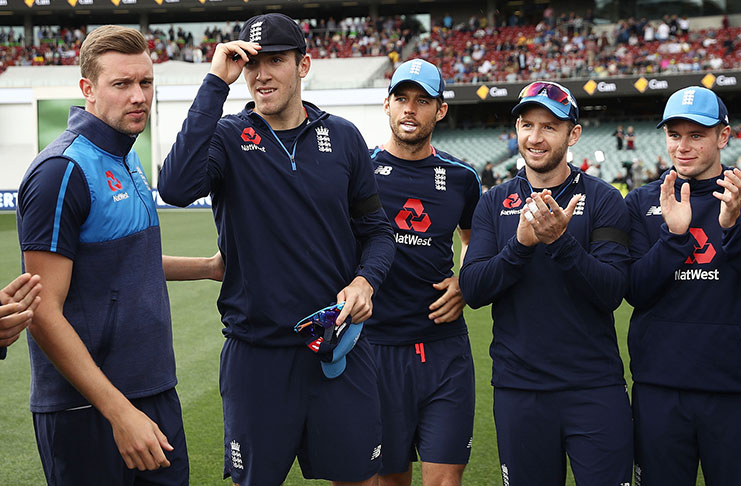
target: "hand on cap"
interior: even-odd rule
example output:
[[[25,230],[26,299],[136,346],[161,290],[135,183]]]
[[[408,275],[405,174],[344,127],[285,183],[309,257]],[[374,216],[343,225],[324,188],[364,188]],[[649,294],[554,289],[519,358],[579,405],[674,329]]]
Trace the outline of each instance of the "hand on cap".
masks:
[[[336,302],[346,302],[336,321],[337,326],[342,324],[348,316],[352,316],[352,323],[358,323],[363,322],[372,316],[372,302],[373,288],[363,276],[357,276],[351,283],[337,294]]]
[[[210,72],[218,77],[228,84],[233,83],[240,75],[244,66],[249,60],[249,56],[256,56],[261,48],[259,44],[252,42],[248,42],[241,40],[231,41],[232,42],[218,44],[214,53],[211,65]]]
[[[684,182],[681,187],[680,194],[680,199],[678,202],[675,195],[675,182],[678,177],[676,171],[672,169],[667,175],[661,185],[660,202],[663,218],[669,231],[674,234],[684,234],[688,231],[692,217],[692,209],[690,205],[690,186],[688,182]]]
[[[717,184],[724,188],[723,193],[712,192],[714,196],[721,201],[719,217],[719,223],[722,228],[726,229],[730,228],[736,224],[739,218],[741,211],[741,170],[737,168],[724,171],[724,179],[718,179]]]

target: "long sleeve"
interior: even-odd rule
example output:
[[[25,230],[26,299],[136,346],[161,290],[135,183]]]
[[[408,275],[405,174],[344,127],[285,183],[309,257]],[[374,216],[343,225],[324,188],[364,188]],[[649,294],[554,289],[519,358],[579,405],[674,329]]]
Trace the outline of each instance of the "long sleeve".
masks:
[[[163,200],[167,203],[183,207],[210,193],[215,182],[219,180],[222,172],[218,162],[226,159],[218,154],[222,150],[213,137],[223,109],[223,104],[229,92],[229,86],[216,76],[208,73],[197,94],[173,146],[165,160],[159,178],[158,189]]]
[[[629,284],[626,300],[635,307],[645,307],[649,306],[662,296],[674,280],[673,276],[674,272],[692,252],[693,242],[689,234],[677,235],[670,233],[665,223],[661,223],[657,239],[650,234],[643,208],[639,201],[640,194],[635,191],[626,197],[631,219],[631,240],[630,253],[633,260],[629,272]]]
[[[463,266],[460,271],[459,282],[463,296],[469,306],[475,309],[489,304],[496,300],[500,295],[520,279],[522,274],[521,269],[532,260],[534,249],[520,244],[514,235],[500,251],[497,242],[497,235],[496,220],[491,210],[491,198],[482,198],[474,213],[471,231],[471,238]]]
[[[393,262],[396,247],[393,237],[393,232],[383,208],[352,220],[353,231],[360,243],[361,251],[357,274],[366,278],[376,292],[378,290]]]

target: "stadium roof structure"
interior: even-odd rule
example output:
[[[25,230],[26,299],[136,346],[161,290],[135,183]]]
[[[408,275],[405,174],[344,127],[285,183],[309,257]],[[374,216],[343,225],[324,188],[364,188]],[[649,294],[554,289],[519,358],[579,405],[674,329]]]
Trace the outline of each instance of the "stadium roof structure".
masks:
[[[373,57],[312,60],[312,67],[303,85],[304,89],[318,90],[327,89],[350,89],[387,87],[388,81],[383,77],[391,66],[388,58],[384,56]],[[80,76],[79,66],[10,66],[0,77],[0,88],[70,87],[77,86]],[[169,61],[154,66],[156,83],[158,86],[173,85],[200,85],[210,68],[210,63],[197,64],[178,61]]]

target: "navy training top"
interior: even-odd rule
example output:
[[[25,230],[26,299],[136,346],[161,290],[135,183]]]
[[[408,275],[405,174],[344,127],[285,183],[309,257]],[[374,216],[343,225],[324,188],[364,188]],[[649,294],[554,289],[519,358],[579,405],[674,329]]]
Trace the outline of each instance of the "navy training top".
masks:
[[[293,145],[285,146],[267,122],[253,110],[253,102],[238,114],[220,117],[230,87],[214,74],[207,74],[161,171],[159,185],[160,194],[167,203],[184,206],[211,193],[219,247],[225,262],[225,272],[218,304],[226,334],[257,345],[290,346],[305,344],[292,329],[298,320],[335,301],[336,295],[357,276],[364,276],[377,291],[394,259],[393,233],[381,205],[366,144],[356,127],[346,120],[326,113],[304,101],[308,122],[296,136]]]
[[[471,240],[460,275],[462,295],[473,309],[492,303],[493,337],[490,352],[493,362],[492,384],[498,387],[547,391],[599,387],[624,383],[623,368],[617,344],[613,312],[620,304],[627,286],[629,218],[627,208],[619,191],[602,180],[588,175],[570,165],[571,173],[563,184],[551,189],[558,203],[564,208],[575,193],[583,195],[564,234],[550,245],[540,244],[530,247],[520,244],[515,237],[520,211],[533,190],[526,178],[524,169],[513,179],[495,187],[483,195],[474,215]]]
[[[453,275],[453,235],[457,227],[470,230],[473,213],[480,196],[480,183],[473,167],[446,153],[432,148],[433,154],[421,160],[411,161],[397,158],[380,147],[371,151],[381,200],[395,233],[396,253],[392,267],[374,299],[374,312],[364,331],[372,344],[406,344],[431,341],[468,333],[463,315],[454,321],[437,325],[428,318],[430,305],[444,293],[431,286]]]
[[[632,220],[630,282],[627,300],[634,306],[628,340],[634,382],[677,388],[716,392],[741,392],[741,233],[738,222],[731,229],[723,230],[718,221],[720,202],[711,193],[724,191],[716,182],[721,176],[705,180],[685,180],[678,178],[675,182],[675,194],[679,201],[682,184],[688,182],[690,186],[692,217],[689,231],[681,236],[670,233],[663,219],[659,200],[661,183],[669,172],[665,172],[660,179],[631,191],[626,198]]]

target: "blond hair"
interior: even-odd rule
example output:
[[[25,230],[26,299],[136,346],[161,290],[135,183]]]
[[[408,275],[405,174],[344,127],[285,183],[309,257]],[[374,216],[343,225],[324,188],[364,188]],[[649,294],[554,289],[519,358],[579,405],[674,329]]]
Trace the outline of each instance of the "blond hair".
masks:
[[[88,35],[81,46],[80,55],[80,68],[82,77],[95,82],[100,74],[100,65],[97,60],[102,54],[111,51],[127,54],[139,54],[143,52],[149,52],[148,45],[143,35],[135,29],[114,25],[107,25],[96,28]]]

